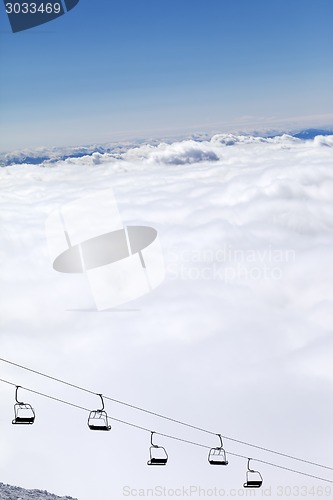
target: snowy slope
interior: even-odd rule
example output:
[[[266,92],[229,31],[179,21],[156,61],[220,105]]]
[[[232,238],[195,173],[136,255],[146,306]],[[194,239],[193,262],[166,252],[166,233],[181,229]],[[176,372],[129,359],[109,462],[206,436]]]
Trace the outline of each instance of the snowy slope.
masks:
[[[57,496],[46,491],[36,490],[27,490],[23,488],[7,485],[0,482],[0,499],[3,500],[77,500],[69,496],[61,497]]]

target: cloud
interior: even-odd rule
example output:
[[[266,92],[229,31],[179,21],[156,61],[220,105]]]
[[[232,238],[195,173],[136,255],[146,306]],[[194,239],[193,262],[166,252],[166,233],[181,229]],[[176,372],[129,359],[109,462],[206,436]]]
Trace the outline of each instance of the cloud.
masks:
[[[314,144],[320,146],[324,146],[333,147],[333,135],[326,136],[320,135],[319,135],[314,138]]]
[[[242,134],[222,133],[211,136],[207,133],[193,134],[189,138],[173,139],[163,142],[158,139],[152,139],[146,144],[142,140],[122,143],[111,143],[100,145],[95,144],[81,147],[58,147],[48,148],[42,147],[32,150],[27,149],[8,153],[0,153],[0,166],[6,166],[16,164],[42,164],[46,166],[56,165],[60,161],[78,164],[97,164],[126,158],[136,160],[140,159],[167,164],[178,164],[193,163],[201,161],[215,161],[220,157],[221,147],[226,146],[255,143],[281,144],[285,148],[291,143],[295,144],[303,139],[315,139],[315,143],[330,144],[329,130],[315,129],[307,129],[297,133],[282,133],[278,131],[266,131],[262,137],[259,132]]]
[[[210,139],[121,147],[114,151],[65,159],[39,165],[14,165],[0,169],[2,192],[0,204],[1,222],[1,355],[88,388],[226,434],[320,462],[331,462],[326,440],[331,433],[332,409],[330,394],[332,377],[329,361],[333,349],[332,322],[329,312],[333,300],[330,258],[333,247],[333,177],[331,151],[333,136],[306,141],[287,136],[268,138],[219,134]],[[0,407],[3,430],[2,481],[31,488],[36,487],[69,494],[82,500],[94,498],[121,498],[124,484],[142,488],[162,484],[172,488],[182,484],[221,485],[221,476],[208,467],[206,451],[163,440],[170,456],[170,468],[152,471],[146,466],[150,435],[113,423],[113,430],[105,437],[88,432],[85,413],[26,393],[37,410],[36,426],[22,433],[11,426],[13,389],[3,385]],[[156,291],[117,310],[95,313],[84,277],[53,272],[47,252],[44,230],[46,216],[61,203],[112,187],[124,222],[151,225],[158,229],[167,269],[166,282]],[[98,399],[1,364],[2,377],[90,408],[99,404]],[[215,446],[214,438],[108,403],[109,415]],[[262,471],[267,485],[295,484],[313,485],[314,480],[262,466]],[[223,472],[223,488],[242,488],[246,462],[230,457],[230,467]],[[304,466],[226,441],[226,449],[300,469]]]
[[[151,163],[178,165],[197,163],[205,161],[217,161],[219,158],[210,142],[199,142],[192,140],[187,140],[170,144],[162,143],[157,146],[153,146],[145,145],[138,148],[132,149],[125,153],[124,158],[129,161],[138,159],[141,160],[147,160]]]

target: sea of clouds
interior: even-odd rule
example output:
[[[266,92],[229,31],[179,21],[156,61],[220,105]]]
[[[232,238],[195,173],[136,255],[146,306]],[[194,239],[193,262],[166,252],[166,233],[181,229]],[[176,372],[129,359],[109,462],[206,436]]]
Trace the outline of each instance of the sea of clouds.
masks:
[[[57,160],[46,158],[38,165],[14,164],[0,169],[1,356],[96,391],[232,437],[332,466],[329,442],[332,438],[333,271],[330,260],[333,248],[333,136],[319,136],[307,141],[287,135],[270,138],[219,134],[210,138],[137,145]],[[36,423],[28,428],[11,425],[15,388],[1,383],[0,413],[2,441],[0,460],[3,482],[30,488],[41,488],[86,500],[108,498],[121,499],[128,493],[161,485],[170,490],[191,485],[201,486],[206,493],[215,486],[228,492],[243,487],[246,461],[230,456],[230,465],[222,470],[208,467],[206,450],[160,437],[171,458],[166,468],[147,468],[150,435],[115,422],[111,433],[91,433],[86,424],[87,416],[82,411],[21,391],[36,409]],[[84,276],[58,274],[51,267],[45,236],[45,221],[51,210],[68,201],[109,188],[114,191],[125,224],[151,225],[159,231],[166,267],[166,281],[154,292],[115,310],[95,313]],[[0,377],[90,408],[98,407],[99,399],[0,363]],[[107,406],[109,415],[211,446],[219,445],[213,436],[189,430],[110,402]],[[271,498],[279,498],[278,486],[328,487],[326,483],[253,462],[262,472]],[[329,472],[225,440],[226,450],[333,479]],[[193,490],[192,498],[203,497]]]

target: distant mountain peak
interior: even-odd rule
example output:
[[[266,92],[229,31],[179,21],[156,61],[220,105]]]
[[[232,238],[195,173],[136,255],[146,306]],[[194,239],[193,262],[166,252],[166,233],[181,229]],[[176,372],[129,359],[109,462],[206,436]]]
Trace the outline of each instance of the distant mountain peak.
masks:
[[[312,128],[308,128],[300,131],[291,135],[295,136],[294,137],[305,140],[308,139],[312,139],[317,136],[321,135],[325,136],[329,135],[333,135],[333,130],[323,129]]]

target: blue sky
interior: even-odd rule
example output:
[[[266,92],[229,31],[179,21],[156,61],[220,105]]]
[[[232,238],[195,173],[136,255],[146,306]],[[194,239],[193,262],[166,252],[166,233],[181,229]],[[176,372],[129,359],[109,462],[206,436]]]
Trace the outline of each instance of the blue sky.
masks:
[[[1,151],[40,146],[80,145],[128,138],[170,135],[181,133],[273,127],[297,124],[308,126],[332,125],[333,121],[333,61],[333,2],[329,0],[231,0],[117,0],[81,0],[77,7],[64,16],[45,25],[13,35],[1,4]]]

